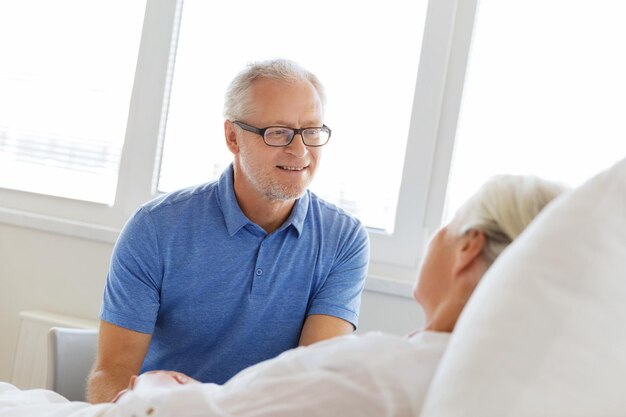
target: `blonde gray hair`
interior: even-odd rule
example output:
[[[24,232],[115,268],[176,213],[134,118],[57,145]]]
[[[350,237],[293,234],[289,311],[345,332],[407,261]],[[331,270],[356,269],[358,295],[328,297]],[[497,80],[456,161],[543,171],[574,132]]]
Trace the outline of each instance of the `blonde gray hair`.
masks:
[[[563,185],[533,176],[509,175],[498,175],[487,181],[465,204],[455,216],[454,225],[455,233],[464,234],[471,230],[483,231],[487,239],[482,253],[490,265],[513,240],[519,236],[541,210],[555,198],[568,188]]]
[[[231,82],[226,91],[223,113],[226,120],[239,120],[243,119],[253,111],[250,94],[250,89],[255,81],[261,79],[270,79],[288,82],[308,81],[313,85],[320,99],[323,109],[325,105],[326,99],[323,85],[315,75],[295,62],[281,58],[249,63]]]

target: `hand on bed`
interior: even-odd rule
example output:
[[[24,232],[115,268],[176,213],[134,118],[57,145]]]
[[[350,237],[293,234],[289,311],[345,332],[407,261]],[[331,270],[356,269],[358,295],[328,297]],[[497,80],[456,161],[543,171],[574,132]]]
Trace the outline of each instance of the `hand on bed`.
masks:
[[[131,376],[128,387],[118,393],[112,402],[117,402],[122,395],[131,390],[136,391],[153,391],[156,389],[160,389],[192,383],[200,383],[200,382],[180,372],[172,371],[156,370],[158,371],[150,371],[138,376],[135,375]]]

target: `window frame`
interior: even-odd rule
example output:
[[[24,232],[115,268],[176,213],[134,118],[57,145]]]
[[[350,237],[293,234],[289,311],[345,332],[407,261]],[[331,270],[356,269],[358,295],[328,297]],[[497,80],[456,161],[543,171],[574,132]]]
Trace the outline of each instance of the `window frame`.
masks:
[[[109,242],[114,242],[127,219],[139,205],[154,196],[152,178],[162,130],[161,116],[166,107],[163,103],[169,77],[168,72],[172,70],[176,28],[180,6],[175,0],[159,2],[147,0],[130,103],[125,138],[120,161],[115,201],[113,205],[78,200],[22,191],[0,188],[0,221],[5,223]]]
[[[370,229],[371,255],[368,289],[401,296],[409,296],[427,239],[439,226],[441,221],[470,44],[477,0],[431,0],[428,4],[406,151],[394,230],[392,234]],[[115,202],[113,206],[0,188],[0,222],[89,239],[113,243],[124,224],[141,203],[157,196],[156,185],[168,106],[167,100],[172,77],[183,0],[147,0],[125,138],[120,164]]]

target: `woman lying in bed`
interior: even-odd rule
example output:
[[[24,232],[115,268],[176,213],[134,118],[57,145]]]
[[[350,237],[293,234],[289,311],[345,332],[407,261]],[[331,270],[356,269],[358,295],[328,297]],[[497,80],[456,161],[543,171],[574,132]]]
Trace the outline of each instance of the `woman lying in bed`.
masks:
[[[391,415],[416,415],[421,407],[422,400],[448,339],[463,308],[482,276],[498,256],[524,229],[546,204],[562,191],[561,186],[532,177],[498,176],[486,183],[458,212],[450,224],[440,229],[431,240],[414,292],[414,297],[424,310],[427,323],[424,329],[405,338],[377,333],[339,338],[304,348],[296,349],[241,372],[223,386],[207,384],[167,391],[167,387],[196,382],[182,374],[159,372],[145,374],[131,381],[128,392],[119,396],[120,407],[141,405],[148,410],[169,410],[179,415],[185,409],[207,409],[234,415],[276,416],[289,415],[331,415],[346,414],[380,416]],[[155,394],[155,388],[166,389],[164,396]],[[193,407],[183,406],[192,402]]]
[[[101,404],[94,411],[82,409],[79,416],[274,416],[328,416],[337,415],[382,416],[405,416],[418,415],[426,391],[452,331],[463,308],[482,276],[498,256],[525,228],[542,209],[563,190],[562,186],[533,177],[515,176],[498,176],[487,182],[456,214],[453,220],[435,234],[428,247],[413,295],[425,311],[426,325],[422,330],[405,337],[376,333],[346,336],[295,349],[242,371],[223,385],[201,384],[180,373],[165,371],[150,372],[131,379],[128,389],[119,394],[115,404]],[[0,392],[0,411],[2,411],[2,396]]]

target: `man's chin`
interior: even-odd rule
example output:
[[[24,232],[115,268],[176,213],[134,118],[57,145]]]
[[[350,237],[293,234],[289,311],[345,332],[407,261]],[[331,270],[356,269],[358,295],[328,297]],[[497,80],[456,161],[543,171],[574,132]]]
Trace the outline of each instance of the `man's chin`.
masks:
[[[271,190],[270,192],[266,193],[266,197],[270,200],[275,201],[292,201],[302,197],[306,191],[306,188],[296,190],[292,189],[286,190],[288,189],[279,189]]]

